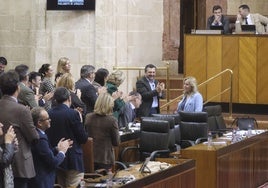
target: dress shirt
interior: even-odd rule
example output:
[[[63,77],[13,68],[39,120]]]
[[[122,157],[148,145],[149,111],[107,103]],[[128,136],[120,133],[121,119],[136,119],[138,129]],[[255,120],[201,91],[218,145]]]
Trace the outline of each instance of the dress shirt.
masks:
[[[153,99],[152,108],[154,108],[158,107],[158,101],[157,96],[154,96]],[[155,90],[155,84],[154,80],[152,81],[148,80],[152,91]]]

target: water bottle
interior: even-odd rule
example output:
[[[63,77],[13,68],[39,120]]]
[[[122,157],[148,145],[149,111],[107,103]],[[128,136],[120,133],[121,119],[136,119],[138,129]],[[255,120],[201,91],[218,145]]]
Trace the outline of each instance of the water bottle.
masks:
[[[250,123],[248,126],[247,136],[250,137],[252,136],[252,125]]]
[[[211,147],[212,145],[212,134],[209,130],[208,134],[208,138],[207,139],[208,143],[208,147]]]
[[[232,143],[238,142],[237,141],[236,129],[234,128],[232,132]]]
[[[110,168],[107,174],[108,178],[106,184],[106,188],[112,188],[113,186],[113,179],[112,181],[113,177],[113,174]]]
[[[85,188],[86,186],[86,184],[84,180],[82,179],[81,178],[79,185],[80,188]]]

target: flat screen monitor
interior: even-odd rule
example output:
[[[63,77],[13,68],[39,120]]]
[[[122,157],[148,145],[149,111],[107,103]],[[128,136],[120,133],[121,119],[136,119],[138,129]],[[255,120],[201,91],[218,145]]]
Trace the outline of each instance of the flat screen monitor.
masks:
[[[47,0],[47,10],[95,10],[95,0]]]
[[[212,30],[224,30],[224,29],[223,25],[211,25],[210,28]]]
[[[244,32],[255,32],[256,30],[256,26],[254,25],[241,25],[241,30]]]

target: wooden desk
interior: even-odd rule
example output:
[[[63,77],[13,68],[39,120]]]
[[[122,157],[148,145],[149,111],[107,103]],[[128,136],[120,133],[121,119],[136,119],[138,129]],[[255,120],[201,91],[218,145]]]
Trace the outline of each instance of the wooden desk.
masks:
[[[165,187],[170,188],[194,188],[195,186],[195,162],[194,160],[186,159],[161,159],[161,162],[166,162],[175,165],[171,167],[161,171],[150,174],[148,173],[143,173],[139,172],[139,169],[141,165],[136,165],[130,168],[130,169],[119,171],[115,178],[118,178],[130,175],[134,176],[136,180],[127,184],[121,186],[117,185],[118,186],[114,185],[113,187],[132,188],[161,188]],[[95,185],[93,184],[86,186],[88,187],[92,187]]]
[[[224,70],[229,69],[233,70],[234,75],[233,90],[233,103],[260,104],[268,104],[268,96],[267,98],[268,89],[267,85],[268,79],[267,75],[268,69],[268,57],[267,53],[268,45],[268,35],[191,35],[187,34],[184,39],[185,43],[184,52],[184,76],[192,76],[196,77],[199,84]],[[229,79],[227,73],[224,77],[216,79],[207,86],[199,88],[205,101],[219,93],[228,87]],[[225,94],[217,97],[211,102],[229,102],[229,91]]]
[[[268,180],[268,131],[236,143],[225,146],[215,146],[211,148],[204,144],[201,144],[181,150],[181,154],[183,158],[190,158],[196,160],[196,188],[224,188],[228,187],[241,188],[249,187],[248,188],[260,186]]]

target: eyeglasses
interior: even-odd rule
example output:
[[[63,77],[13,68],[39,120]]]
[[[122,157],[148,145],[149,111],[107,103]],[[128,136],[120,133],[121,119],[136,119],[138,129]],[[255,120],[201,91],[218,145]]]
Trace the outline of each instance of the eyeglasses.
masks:
[[[41,119],[38,121],[48,121],[46,120],[50,121],[52,119],[49,118],[45,118],[47,119]]]

